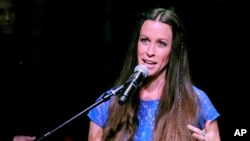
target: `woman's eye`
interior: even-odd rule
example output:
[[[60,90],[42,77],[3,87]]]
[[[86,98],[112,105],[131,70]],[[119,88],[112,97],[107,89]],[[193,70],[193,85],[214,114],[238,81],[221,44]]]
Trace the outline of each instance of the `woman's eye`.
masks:
[[[142,42],[147,42],[147,39],[142,38],[141,41]]]
[[[160,40],[159,45],[160,47],[164,47],[168,45],[164,42],[161,42]]]
[[[1,10],[0,8],[0,15],[3,15],[4,14],[4,10]]]
[[[140,41],[144,44],[148,44],[149,42],[150,41],[146,38],[141,38]]]

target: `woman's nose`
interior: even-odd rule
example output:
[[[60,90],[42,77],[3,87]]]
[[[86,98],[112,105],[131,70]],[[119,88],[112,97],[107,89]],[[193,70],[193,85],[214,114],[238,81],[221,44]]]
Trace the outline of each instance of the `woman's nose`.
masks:
[[[4,16],[4,20],[9,22],[10,20],[11,22],[11,18],[10,13],[6,12]]]
[[[154,49],[154,45],[152,44],[151,43],[148,47],[147,52],[148,57],[149,56],[153,56],[155,52]]]

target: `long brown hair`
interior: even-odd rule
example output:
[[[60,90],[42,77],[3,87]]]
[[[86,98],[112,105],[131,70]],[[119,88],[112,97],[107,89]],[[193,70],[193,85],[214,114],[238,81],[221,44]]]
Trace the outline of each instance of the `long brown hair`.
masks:
[[[137,44],[142,24],[146,20],[156,20],[169,25],[172,27],[173,37],[173,43],[169,63],[166,69],[167,73],[165,90],[160,97],[156,119],[153,141],[164,141],[168,140],[175,141],[190,141],[194,140],[190,132],[185,125],[190,124],[197,124],[197,112],[199,104],[196,95],[193,90],[189,69],[188,58],[185,42],[185,32],[181,21],[177,15],[170,10],[159,8],[155,8],[141,14],[134,32],[132,36],[130,45],[127,52],[122,70],[115,84],[116,85],[124,84],[138,62],[137,57]],[[103,140],[110,140],[121,141],[125,139],[129,141],[132,140],[138,128],[138,122],[137,113],[140,101],[139,94],[139,88],[135,94],[131,95],[130,99],[125,105],[120,105],[117,103],[118,97],[112,98],[109,109],[109,117],[104,129],[104,133]]]

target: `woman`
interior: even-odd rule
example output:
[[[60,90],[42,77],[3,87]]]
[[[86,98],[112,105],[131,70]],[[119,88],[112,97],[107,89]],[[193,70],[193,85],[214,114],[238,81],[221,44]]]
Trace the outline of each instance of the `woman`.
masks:
[[[120,76],[114,85],[121,85],[125,83],[129,76],[133,71],[134,67],[139,64],[147,67],[149,72],[148,77],[144,80],[142,84],[124,105],[118,105],[119,96],[115,96],[91,110],[88,114],[90,121],[89,135],[88,140],[91,141],[107,140],[122,141],[186,141],[220,141],[220,137],[217,120],[219,114],[204,91],[193,85],[189,71],[188,57],[185,42],[185,33],[182,23],[176,14],[169,10],[161,8],[155,8],[144,13],[140,16],[141,20],[138,23],[132,38],[124,64]]]
[[[20,108],[22,105],[17,104],[16,100],[17,101],[25,102],[15,96],[22,94],[21,89],[25,85],[21,78],[23,75],[24,66],[19,62],[24,62],[19,58],[23,58],[22,54],[21,54],[20,44],[22,39],[18,37],[15,30],[16,18],[16,5],[15,1],[11,0],[0,0],[0,37],[1,41],[0,46],[0,53],[1,75],[1,81],[3,85],[1,85],[1,94],[5,96],[5,103],[2,105],[0,105],[1,113],[1,119],[0,117],[1,123],[0,131],[2,134],[1,139],[5,141],[33,141],[37,138],[34,136],[28,135],[21,133],[25,131],[16,131],[19,126],[18,121],[19,123],[18,115],[20,113],[11,106],[18,105]],[[22,47],[27,45],[21,45]],[[29,89],[31,87],[29,84]],[[24,78],[27,80],[27,77]],[[22,52],[26,52],[26,50]],[[25,62],[26,65],[26,59]],[[23,32],[22,35],[23,37]]]

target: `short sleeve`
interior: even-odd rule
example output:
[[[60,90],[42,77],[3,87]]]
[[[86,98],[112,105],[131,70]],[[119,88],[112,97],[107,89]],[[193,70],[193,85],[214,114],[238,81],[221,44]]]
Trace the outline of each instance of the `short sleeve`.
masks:
[[[204,129],[205,124],[207,120],[211,120],[212,121],[217,119],[220,115],[216,109],[208,96],[205,92],[200,89],[199,89],[196,87],[194,87],[195,92],[197,93],[200,99],[201,105],[202,110],[200,111],[198,117],[199,115],[199,123],[202,129],[203,127]]]
[[[102,128],[103,128],[107,120],[108,116],[108,109],[110,101],[111,100],[106,100],[108,101],[105,101],[101,103],[89,111],[87,115],[91,121],[92,121]],[[98,100],[100,99],[99,97]]]

